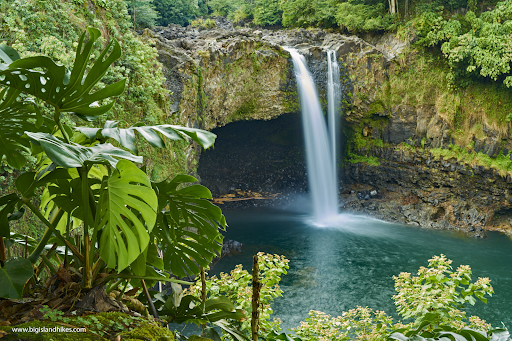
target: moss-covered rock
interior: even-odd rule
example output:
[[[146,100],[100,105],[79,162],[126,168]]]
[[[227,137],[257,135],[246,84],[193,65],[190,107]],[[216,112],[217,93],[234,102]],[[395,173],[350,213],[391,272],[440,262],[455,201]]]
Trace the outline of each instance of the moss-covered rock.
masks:
[[[158,39],[156,43],[167,80],[167,84],[172,93],[172,112],[180,118],[181,124],[200,127],[209,130],[234,121],[250,119],[269,119],[274,118],[286,112],[292,112],[298,110],[298,103],[295,84],[290,84],[291,68],[288,54],[280,46],[263,41],[257,36],[252,37],[238,32],[229,32],[221,29],[196,31],[190,28],[171,27],[167,28],[159,28],[153,37]]]

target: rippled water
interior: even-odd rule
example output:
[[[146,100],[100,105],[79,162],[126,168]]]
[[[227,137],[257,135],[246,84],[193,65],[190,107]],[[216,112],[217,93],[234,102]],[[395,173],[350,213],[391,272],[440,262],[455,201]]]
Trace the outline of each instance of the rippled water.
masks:
[[[283,329],[294,327],[306,318],[309,310],[318,310],[337,316],[343,311],[354,308],[358,305],[384,311],[396,318],[396,310],[391,297],[395,292],[392,276],[404,272],[416,272],[421,265],[426,266],[429,259],[434,255],[444,254],[453,261],[454,268],[461,264],[469,264],[472,268],[474,281],[478,277],[489,277],[496,293],[486,304],[480,302],[466,311],[468,315],[476,314],[496,326],[501,326],[501,322],[512,329],[512,241],[506,236],[496,233],[489,233],[486,239],[477,240],[452,232],[429,230],[388,223],[361,216],[342,214],[328,227],[315,226],[310,216],[296,211],[285,211],[265,208],[225,211],[229,226],[225,237],[244,243],[243,254],[222,258],[211,273],[229,272],[239,262],[250,271],[252,263],[252,256],[259,251],[284,255],[290,260],[290,270],[282,279],[283,297],[276,300],[273,306],[275,315],[283,320]]]

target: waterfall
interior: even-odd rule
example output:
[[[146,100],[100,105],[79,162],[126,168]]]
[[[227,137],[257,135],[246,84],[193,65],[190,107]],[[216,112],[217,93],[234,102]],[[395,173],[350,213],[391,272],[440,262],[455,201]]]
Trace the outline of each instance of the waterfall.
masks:
[[[335,171],[335,164],[332,151],[333,146],[330,140],[324,116],[318,98],[315,85],[307,67],[305,59],[297,50],[290,48],[285,48],[291,55],[293,62],[300,100],[306,149],[306,156],[309,188],[312,199],[315,221],[320,224],[338,214],[338,200],[337,181]]]
[[[336,180],[337,178],[337,151],[338,131],[339,115],[341,99],[341,89],[339,69],[335,51],[327,51],[328,71],[327,95],[328,107],[328,118],[331,147],[331,153],[333,172]]]

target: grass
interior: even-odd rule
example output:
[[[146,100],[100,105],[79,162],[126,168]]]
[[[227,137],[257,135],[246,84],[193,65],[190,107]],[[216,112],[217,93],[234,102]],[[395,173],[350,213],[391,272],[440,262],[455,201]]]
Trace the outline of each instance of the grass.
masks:
[[[456,145],[454,145],[449,149],[434,148],[429,150],[436,158],[445,159],[453,158],[460,162],[466,163],[470,165],[476,165],[498,170],[500,175],[505,176],[508,174],[512,175],[512,160],[507,156],[500,153],[496,158],[492,158],[485,154],[481,153],[474,153],[476,152],[469,153],[466,149]]]
[[[348,156],[347,161],[352,164],[357,163],[367,163],[368,165],[375,166],[380,166],[380,162],[378,157],[372,156],[363,156],[355,154],[348,152],[347,155]]]
[[[401,150],[405,150],[414,153],[424,150],[428,151],[437,159],[444,160],[455,159],[459,162],[467,163],[468,165],[483,166],[488,169],[494,169],[498,171],[500,175],[504,177],[508,175],[512,175],[512,161],[509,156],[505,156],[501,152],[496,158],[492,158],[486,154],[474,152],[472,143],[465,147],[461,147],[457,145],[450,145],[450,149],[434,148],[424,148],[424,140],[422,140],[422,147],[414,147],[404,142],[394,147]],[[373,156],[356,155],[348,150],[346,160],[350,163],[366,163],[370,165],[376,166],[380,165],[380,159]],[[353,141],[355,148],[366,148],[376,144],[369,144],[370,141],[383,141],[379,140],[359,138]]]

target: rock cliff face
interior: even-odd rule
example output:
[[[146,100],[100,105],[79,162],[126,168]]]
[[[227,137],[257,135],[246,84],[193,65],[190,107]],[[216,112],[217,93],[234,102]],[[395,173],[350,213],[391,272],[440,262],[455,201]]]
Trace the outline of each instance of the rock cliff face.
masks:
[[[345,168],[345,184],[342,196],[342,209],[367,213],[382,219],[418,226],[431,228],[459,230],[478,237],[484,237],[486,229],[507,231],[510,221],[509,212],[512,199],[511,193],[512,183],[510,176],[504,177],[497,172],[482,166],[474,166],[452,160],[439,160],[427,151],[399,150],[392,148],[373,148],[360,151],[363,153],[378,157],[381,161],[379,166],[362,163],[357,163]]]
[[[424,227],[459,230],[482,238],[488,229],[512,232],[512,185],[511,176],[474,162],[457,161],[455,151],[462,149],[489,158],[504,158],[512,148],[512,140],[508,135],[508,130],[478,116],[460,126],[457,114],[447,115],[453,102],[448,95],[437,93],[435,81],[431,88],[419,90],[413,81],[416,55],[407,50],[409,45],[390,35],[372,39],[370,43],[359,38],[320,30],[271,30],[235,29],[227,23],[219,22],[220,28],[209,30],[178,26],[160,27],[145,33],[155,39],[173,101],[170,115],[178,115],[183,124],[210,130],[239,120],[269,120],[288,113],[300,112],[291,58],[282,46],[296,47],[305,57],[318,89],[321,103],[326,104],[326,51],[335,50],[339,59],[341,79],[344,85],[343,146],[342,196],[343,209],[374,215],[383,219]],[[286,126],[300,128],[300,122],[290,123],[289,117],[269,130],[253,126],[238,125],[219,134],[218,150],[202,154],[198,172],[203,182],[219,197],[240,188],[253,191],[282,192],[291,187],[296,192],[307,191],[306,173],[300,140],[294,147],[274,137],[287,132]],[[231,136],[225,146],[220,141],[224,133]],[[453,132],[468,129],[467,135]],[[426,77],[418,72],[416,77]]]
[[[178,26],[158,27],[152,32],[146,30],[145,34],[156,39],[156,46],[159,52],[159,59],[163,66],[168,88],[172,93],[173,104],[170,113],[181,116],[183,122],[206,129],[212,129],[234,121],[249,119],[272,119],[282,114],[299,111],[296,83],[290,56],[281,46],[289,46],[297,48],[307,59],[308,65],[317,85],[322,102],[326,102],[325,93],[327,64],[326,63],[326,50],[336,50],[340,60],[345,60],[347,67],[366,74],[373,71],[365,69],[375,63],[385,65],[397,52],[382,47],[380,51],[374,46],[357,37],[351,37],[329,33],[323,30],[285,30],[279,31],[243,29],[235,29],[222,23],[227,29],[218,28],[209,30]],[[342,72],[344,81],[350,87],[350,82],[344,68]],[[403,48],[403,44],[393,48]]]

